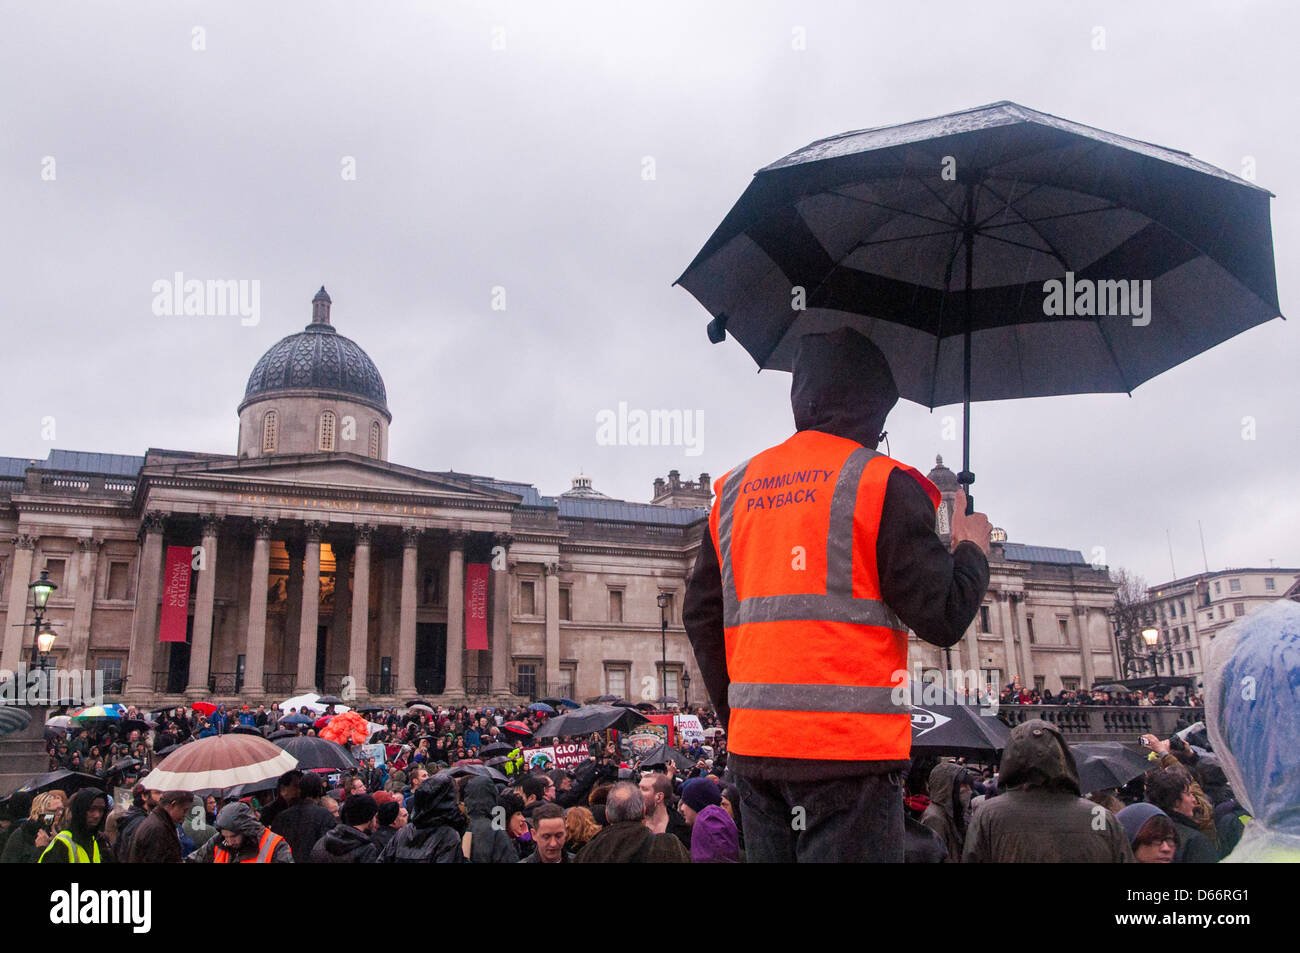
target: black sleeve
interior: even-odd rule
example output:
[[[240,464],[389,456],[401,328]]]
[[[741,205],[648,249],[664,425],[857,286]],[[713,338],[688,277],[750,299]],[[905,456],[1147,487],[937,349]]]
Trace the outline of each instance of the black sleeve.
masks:
[[[687,585],[683,605],[683,622],[693,649],[707,691],[721,725],[726,728],[729,718],[727,692],[730,681],[726,662],[721,571],[711,533],[706,530],[702,540],[694,569]]]
[[[935,511],[928,495],[910,474],[896,469],[888,479],[877,542],[877,563],[883,599],[901,621],[925,641],[944,648],[960,641],[980,606],[989,584],[988,560],[978,546],[965,540],[950,554],[935,531]]]

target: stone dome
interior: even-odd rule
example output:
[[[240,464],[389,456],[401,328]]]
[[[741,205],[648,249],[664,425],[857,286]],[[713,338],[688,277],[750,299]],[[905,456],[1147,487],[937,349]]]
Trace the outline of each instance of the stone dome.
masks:
[[[935,468],[927,474],[928,479],[942,492],[955,492],[961,488],[955,473],[944,465],[941,455],[937,455]]]
[[[392,421],[386,400],[386,389],[376,365],[360,346],[340,333],[329,323],[330,299],[323,286],[313,298],[313,321],[301,332],[287,336],[272,346],[258,361],[250,374],[240,411],[253,402],[273,396],[306,395],[322,395],[346,397],[372,407]]]

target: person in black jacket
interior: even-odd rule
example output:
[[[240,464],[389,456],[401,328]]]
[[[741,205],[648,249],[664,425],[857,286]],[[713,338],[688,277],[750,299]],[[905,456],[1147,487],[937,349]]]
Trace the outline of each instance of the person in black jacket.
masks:
[[[1173,863],[1216,863],[1220,860],[1217,849],[1205,835],[1201,833],[1192,817],[1195,806],[1195,800],[1191,790],[1191,777],[1185,768],[1180,765],[1156,769],[1149,773],[1146,780],[1146,800],[1166,813],[1173,823],[1177,839]]]
[[[903,828],[898,777],[907,761],[816,760],[792,751],[788,757],[751,757],[731,750],[727,766],[737,777],[747,818],[773,817],[767,837],[754,826],[747,851],[749,861],[794,860],[797,844],[799,859],[903,859]],[[984,516],[964,517],[964,495],[958,494],[951,535],[957,547],[950,553],[936,533],[936,510],[921,482],[900,468],[889,475],[874,547],[882,601],[904,625],[926,641],[943,648],[957,644],[978,611],[989,582],[987,553],[991,528]],[[831,434],[874,450],[883,434],[885,418],[900,396],[889,365],[880,349],[854,329],[842,328],[830,333],[804,335],[794,356],[791,400],[796,430]],[[683,619],[706,689],[724,727],[729,722],[727,651],[725,646],[723,591],[719,559],[712,535],[706,532],[684,598]],[[834,819],[798,836],[790,831],[791,805],[815,803],[840,805]],[[855,532],[851,522],[830,528],[831,537]],[[876,853],[862,855],[872,844],[879,845]]]
[[[312,849],[325,833],[337,825],[338,821],[321,803],[325,790],[323,782],[318,774],[308,772],[299,781],[301,800],[280,812],[270,825],[272,832],[281,836],[288,842],[296,863],[311,862]]]
[[[440,772],[426,780],[415,790],[413,799],[414,811],[410,822],[402,828],[380,855],[381,863],[449,863],[466,862],[461,846],[461,835],[465,826],[465,819],[458,802],[455,779],[445,772]]]
[[[467,847],[468,859],[473,863],[513,863],[519,861],[519,854],[505,827],[505,808],[498,803],[495,783],[488,777],[471,777],[465,789],[465,805],[468,816],[468,829],[462,839],[462,845]]]
[[[328,831],[312,848],[310,859],[316,863],[376,863],[381,849],[370,839],[378,825],[377,817],[379,806],[372,796],[366,794],[349,796],[340,808],[340,823]]]
[[[132,863],[183,863],[183,853],[177,828],[188,812],[193,801],[193,795],[183,791],[168,791],[161,795],[153,812],[138,825],[130,842],[128,851],[121,856],[124,861]]]

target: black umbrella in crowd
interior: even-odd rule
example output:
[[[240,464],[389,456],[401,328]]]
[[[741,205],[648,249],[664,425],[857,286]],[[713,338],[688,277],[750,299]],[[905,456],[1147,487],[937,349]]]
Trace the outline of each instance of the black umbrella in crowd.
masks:
[[[915,706],[911,708],[912,732],[912,757],[923,754],[986,759],[995,758],[1004,748],[1009,738],[1010,728],[997,716],[994,708],[963,705],[939,705]]]
[[[253,735],[263,737],[263,732],[259,729],[254,727],[242,725],[238,725],[227,730],[226,734],[240,734]]]
[[[316,704],[327,706],[333,705],[335,706],[346,705],[346,702],[342,699],[336,696],[330,695],[320,696],[316,701]]]
[[[139,759],[132,757],[127,757],[114,762],[109,769],[109,774],[124,774],[130,772],[136,772],[142,763]]]
[[[154,726],[148,722],[140,719],[126,718],[118,723],[119,732],[123,735],[127,735],[133,730],[137,730],[143,733],[153,730]]]
[[[1146,771],[1151,765],[1146,754],[1132,750],[1120,742],[1088,742],[1069,745],[1078,769],[1081,791],[1085,795],[1095,791],[1120,788]]]
[[[165,748],[155,750],[154,754],[159,757],[167,755],[181,747],[181,744],[177,743],[163,747]]]
[[[489,778],[495,782],[508,783],[510,779],[497,768],[483,764],[458,764],[448,769],[446,773],[453,777],[470,776],[479,776]]]
[[[34,794],[51,790],[60,790],[69,795],[78,790],[89,787],[104,790],[105,786],[104,780],[94,775],[66,770],[59,770],[32,777],[16,791]]]
[[[640,760],[640,767],[647,768],[665,766],[670,762],[675,763],[679,770],[690,771],[696,763],[677,749],[662,743],[647,752]]]
[[[480,754],[485,757],[491,757],[508,754],[513,750],[512,746],[498,742],[493,742],[480,749]]]
[[[1004,101],[923,121],[846,133],[813,143],[758,171],[739,200],[678,280],[713,316],[707,331],[716,344],[731,332],[762,368],[789,370],[796,342],[802,334],[854,326],[885,352],[902,397],[931,408],[964,402],[963,467],[958,479],[970,493],[969,404],[974,401],[1084,393],[1122,393],[1279,313],[1271,236],[1270,192],[1178,151],[1130,139]]]
[[[537,738],[580,736],[609,729],[627,730],[638,724],[648,723],[649,719],[635,709],[613,706],[589,705],[551,719],[537,731]]]
[[[340,744],[323,738],[310,736],[296,737],[276,740],[275,744],[291,754],[298,760],[298,767],[303,770],[322,768],[341,770],[351,770],[359,767],[356,759]]]
[[[282,729],[273,732],[267,736],[268,740],[275,741],[286,738],[302,737],[297,731],[289,729]]]
[[[280,725],[296,725],[310,727],[314,725],[315,719],[306,715],[298,714],[293,714],[281,718],[278,723]]]

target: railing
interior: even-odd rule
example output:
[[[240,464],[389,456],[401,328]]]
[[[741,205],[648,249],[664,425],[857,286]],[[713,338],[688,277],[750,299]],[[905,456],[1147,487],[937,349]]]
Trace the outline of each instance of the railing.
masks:
[[[366,683],[366,687],[369,693],[373,694],[390,695],[394,693],[396,684],[396,680],[392,674],[386,675],[380,673],[371,673],[367,675]]]
[[[491,691],[491,676],[478,676],[464,676],[464,687],[467,694],[472,695],[488,695]]]
[[[348,677],[346,673],[325,673],[323,680],[318,689],[321,694],[326,695],[332,694],[339,695],[346,691],[352,683],[343,681]]]
[[[263,674],[263,685],[266,693],[275,696],[287,696],[293,694],[294,683],[296,679],[296,673],[274,673],[268,672]]]
[[[210,672],[208,682],[208,689],[211,694],[218,695],[235,695],[242,689],[243,679],[241,674],[234,672]]]
[[[1195,722],[1204,719],[1204,708],[1171,706],[1083,706],[1016,705],[999,705],[998,716],[1011,727],[1035,719],[1042,719],[1055,725],[1068,740],[1075,741],[1123,741],[1135,743],[1142,734],[1153,734],[1163,739]]]
[[[112,678],[105,676],[103,683],[103,690],[105,695],[120,695],[123,691],[125,679],[123,676],[112,677]]]
[[[537,691],[538,685],[535,679],[524,679],[526,680],[512,682],[510,685],[510,691],[514,695],[528,699],[530,702],[536,700],[539,696]]]

